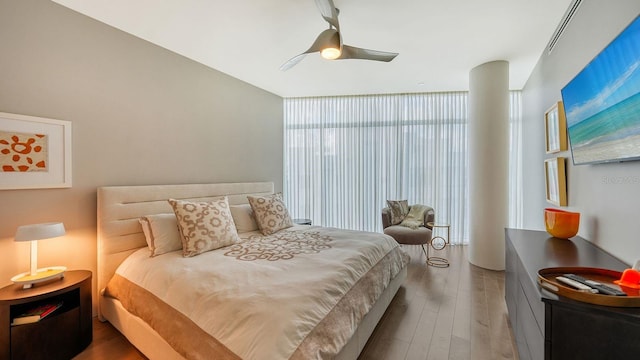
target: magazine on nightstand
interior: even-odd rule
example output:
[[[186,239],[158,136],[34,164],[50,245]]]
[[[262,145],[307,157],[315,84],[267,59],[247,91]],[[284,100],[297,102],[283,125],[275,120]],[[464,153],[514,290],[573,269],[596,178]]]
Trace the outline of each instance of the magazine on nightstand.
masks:
[[[55,303],[44,304],[36,307],[12,319],[11,325],[13,326],[25,324],[34,323],[39,321],[52,313],[63,305],[62,301]]]

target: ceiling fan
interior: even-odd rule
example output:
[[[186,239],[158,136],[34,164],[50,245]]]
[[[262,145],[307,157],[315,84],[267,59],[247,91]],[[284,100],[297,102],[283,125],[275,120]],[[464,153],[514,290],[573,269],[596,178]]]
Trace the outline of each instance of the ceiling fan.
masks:
[[[302,53],[290,59],[280,67],[280,70],[285,71],[297,64],[308,54],[316,52],[320,52],[322,57],[329,60],[354,59],[358,59],[380,61],[388,62],[394,59],[399,53],[386,52],[355,47],[343,44],[338,19],[339,10],[335,7],[333,0],[315,0],[317,6],[322,16],[329,23],[329,28],[320,33],[309,49]]]

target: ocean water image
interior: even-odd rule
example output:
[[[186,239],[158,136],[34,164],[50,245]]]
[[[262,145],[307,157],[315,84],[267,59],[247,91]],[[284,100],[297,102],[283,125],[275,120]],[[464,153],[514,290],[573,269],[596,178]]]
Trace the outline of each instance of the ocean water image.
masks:
[[[639,16],[561,90],[574,164],[579,164],[640,159],[640,17]]]
[[[574,159],[574,163],[581,163],[603,161],[611,159],[640,157],[640,93],[639,93],[592,116],[574,125],[569,127],[570,140],[572,145]]]

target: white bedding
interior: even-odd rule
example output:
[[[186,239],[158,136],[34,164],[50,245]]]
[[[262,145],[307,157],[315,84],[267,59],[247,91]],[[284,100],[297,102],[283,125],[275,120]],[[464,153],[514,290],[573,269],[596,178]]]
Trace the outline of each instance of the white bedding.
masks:
[[[352,335],[362,318],[369,310],[390,281],[406,264],[407,258],[393,239],[383,234],[304,226],[296,226],[267,237],[261,236],[257,232],[240,234],[245,242],[185,259],[179,251],[150,258],[148,248],[140,249],[128,257],[116,271],[117,275],[146,290],[190,319],[199,327],[242,359],[330,358],[339,352]],[[374,285],[368,285],[359,280],[365,275],[376,278]],[[344,303],[353,303],[357,298],[357,305],[347,307]],[[328,336],[327,329],[337,327]],[[377,274],[370,274],[373,267]],[[348,307],[350,314],[343,313]]]

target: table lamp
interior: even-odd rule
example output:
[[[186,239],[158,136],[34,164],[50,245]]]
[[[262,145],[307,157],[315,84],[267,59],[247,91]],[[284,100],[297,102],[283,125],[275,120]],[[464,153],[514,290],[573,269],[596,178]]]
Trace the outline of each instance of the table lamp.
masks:
[[[53,222],[51,223],[45,223],[19,226],[14,237],[15,241],[31,241],[31,246],[30,271],[19,274],[10,279],[15,283],[22,284],[24,289],[32,288],[33,284],[50,280],[56,278],[63,278],[66,267],[62,266],[57,266],[39,269],[37,267],[37,240],[59,237],[65,235],[65,229],[63,223],[59,222]]]

